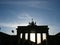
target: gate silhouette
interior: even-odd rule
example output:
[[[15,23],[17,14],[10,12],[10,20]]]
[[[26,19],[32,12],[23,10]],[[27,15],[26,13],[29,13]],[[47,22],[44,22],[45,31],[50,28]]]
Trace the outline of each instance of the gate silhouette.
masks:
[[[20,37],[22,32],[22,40],[25,40],[25,34],[28,33],[28,41],[30,41],[30,33],[35,33],[35,42],[37,45],[37,33],[40,33],[41,34],[40,39],[41,37],[41,45],[43,44],[43,33],[47,34],[46,35],[46,45],[47,45],[48,41],[47,43],[48,39],[48,35],[49,35],[48,31],[49,29],[47,25],[39,26],[35,24],[37,23],[32,20],[31,24],[30,22],[29,25],[25,26],[19,26],[17,27],[17,31],[18,43],[20,42]]]

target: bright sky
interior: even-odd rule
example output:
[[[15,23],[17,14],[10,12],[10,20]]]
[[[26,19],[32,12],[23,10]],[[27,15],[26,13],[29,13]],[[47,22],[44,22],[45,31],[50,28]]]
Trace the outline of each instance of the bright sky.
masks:
[[[38,25],[48,25],[49,27],[49,34],[55,34],[59,32],[60,32],[60,0],[27,0],[29,1],[25,0],[20,1],[22,0],[12,0],[14,1],[10,0],[0,0],[0,24],[1,30],[0,31],[8,34],[13,34],[11,31],[12,30],[14,30],[15,32],[13,33],[16,34],[16,28],[18,25],[26,25],[30,22],[31,22],[32,17],[34,20],[35,21],[36,21]]]

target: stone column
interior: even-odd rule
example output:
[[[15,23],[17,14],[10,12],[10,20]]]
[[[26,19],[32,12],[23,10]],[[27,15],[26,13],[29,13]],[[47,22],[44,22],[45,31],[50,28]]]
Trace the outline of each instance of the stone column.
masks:
[[[30,31],[28,34],[28,39],[30,42]]]
[[[20,34],[22,34],[18,32],[17,35],[17,44],[20,44]]]
[[[22,33],[22,40],[25,40],[25,33]]]
[[[48,35],[49,35],[47,31],[46,36],[46,45],[48,45]]]
[[[41,45],[42,45],[43,40],[43,36],[41,32]]]
[[[37,33],[35,33],[35,41],[37,45]]]

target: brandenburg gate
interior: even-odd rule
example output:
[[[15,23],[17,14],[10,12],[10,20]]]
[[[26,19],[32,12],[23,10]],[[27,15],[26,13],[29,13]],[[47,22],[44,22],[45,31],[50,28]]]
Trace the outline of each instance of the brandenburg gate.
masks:
[[[22,39],[25,40],[25,34],[28,33],[28,39],[30,42],[30,33],[35,33],[35,41],[37,45],[37,33],[38,33],[42,34],[40,36],[41,40],[39,41],[41,41],[41,45],[42,45],[43,41],[43,33],[47,34],[46,35],[46,45],[47,45],[47,40],[48,42],[47,38],[48,40],[48,34],[49,36],[48,31],[49,29],[47,25],[39,26],[38,26],[35,24],[37,23],[32,20],[31,24],[30,22],[29,25],[25,26],[18,26],[17,28],[17,32],[18,42],[19,40],[22,32]]]

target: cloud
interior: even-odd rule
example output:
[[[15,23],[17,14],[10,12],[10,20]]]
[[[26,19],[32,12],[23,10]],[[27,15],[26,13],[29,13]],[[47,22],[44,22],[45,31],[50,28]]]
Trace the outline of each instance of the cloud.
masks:
[[[17,14],[17,17],[16,17],[18,21],[17,22],[13,21],[15,22],[0,22],[0,26],[7,27],[15,27],[16,28],[18,26],[25,26],[29,24],[27,24],[28,22],[26,21],[30,21],[33,17],[28,14],[29,13],[24,12],[23,13],[19,14],[21,13]],[[27,23],[26,24],[26,22],[27,22]]]
[[[43,7],[47,8],[48,4],[48,1],[3,1],[1,2],[0,3],[1,4],[11,4],[17,6],[21,6],[22,5],[23,6],[30,7],[41,8],[45,8]]]
[[[60,27],[59,29],[60,25],[48,25],[49,29],[49,34],[52,35],[53,34],[54,35],[60,32]]]
[[[29,24],[24,23],[19,23],[21,24],[15,23],[0,23],[0,26],[5,27],[11,27],[16,28],[18,26],[25,26]]]
[[[29,20],[31,20],[33,17],[27,13],[25,12],[22,13],[18,15],[18,19]]]

